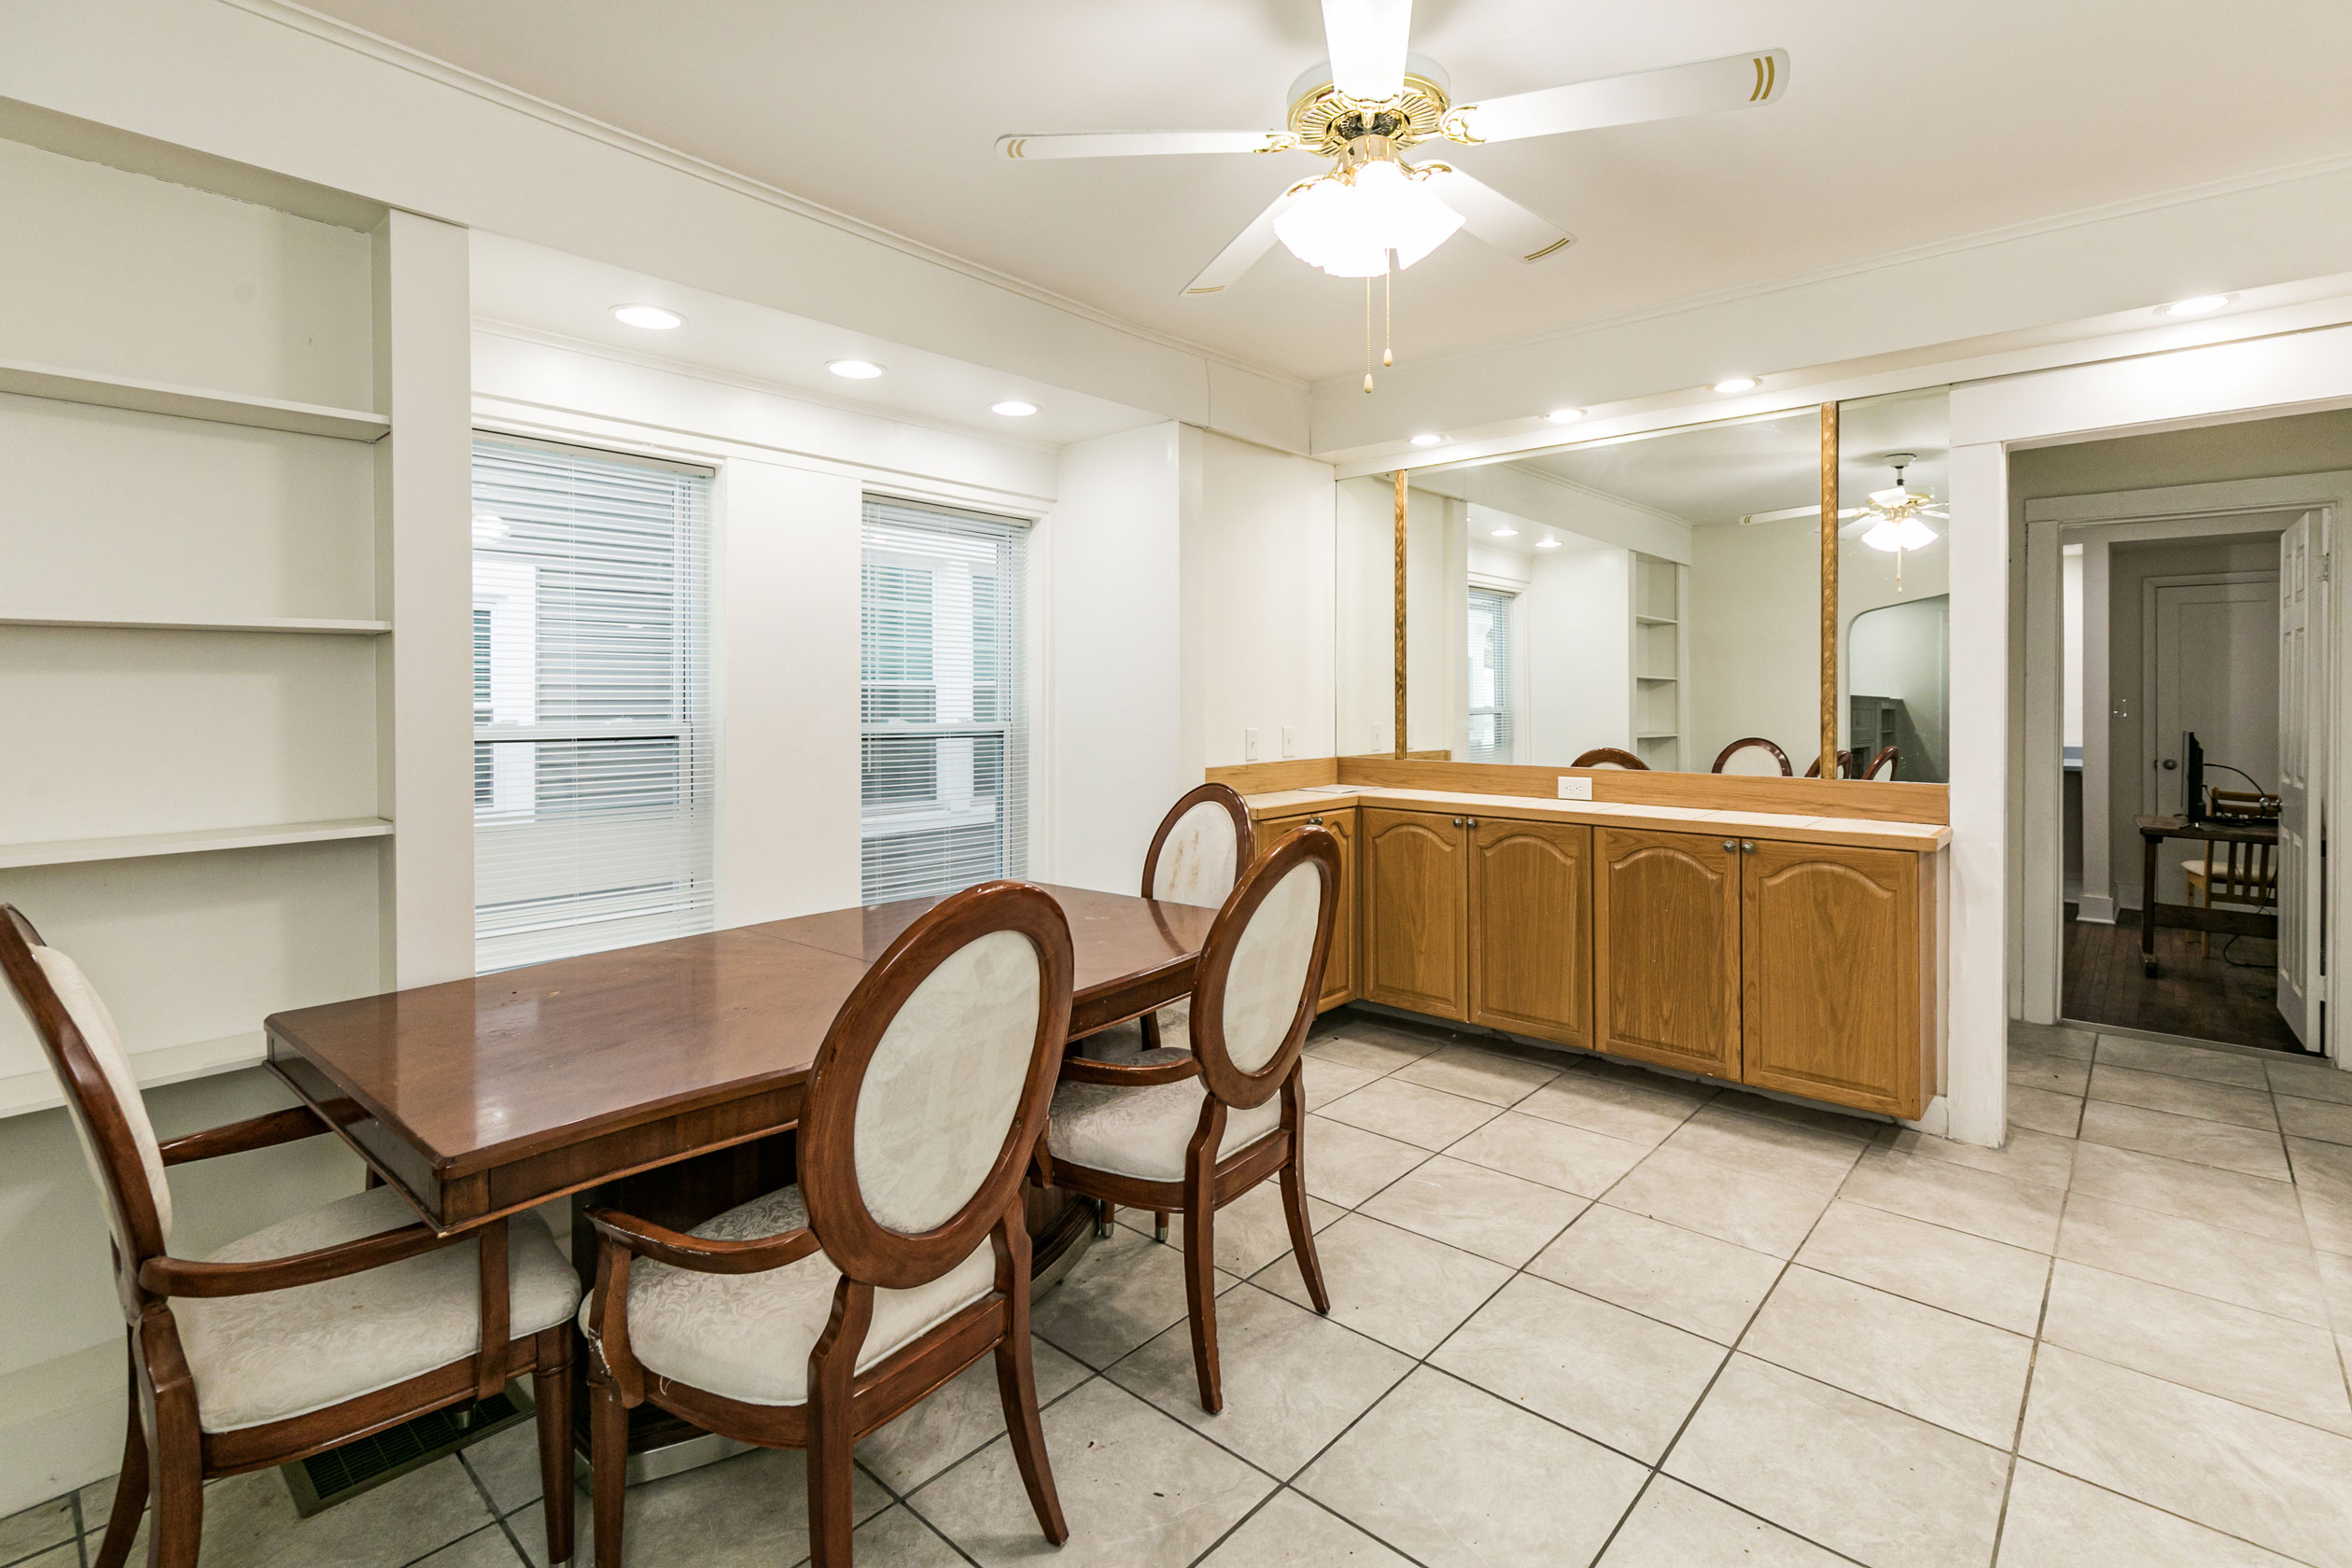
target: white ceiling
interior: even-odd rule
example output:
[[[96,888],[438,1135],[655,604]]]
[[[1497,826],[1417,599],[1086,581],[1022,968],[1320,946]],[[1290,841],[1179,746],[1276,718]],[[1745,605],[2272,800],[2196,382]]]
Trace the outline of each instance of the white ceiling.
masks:
[[[1761,110],[1447,152],[1463,167],[1572,229],[1579,244],[1531,266],[1459,237],[1398,280],[1396,339],[1401,362],[1542,334],[2344,153],[2352,147],[2352,95],[2340,91],[2341,61],[2352,52],[2352,6],[2312,0],[2235,11],[2177,0],[1420,0],[1413,46],[1449,70],[1459,101],[1777,44],[1794,57],[1787,97]],[[462,67],[1129,320],[1265,368],[1309,378],[1349,372],[1362,354],[1362,287],[1313,273],[1279,251],[1223,296],[1187,301],[1181,286],[1285,183],[1314,169],[1301,154],[1014,164],[991,153],[1000,132],[1276,125],[1285,88],[1323,53],[1315,0],[707,0],[660,7],[619,0],[310,0],[309,7]]]

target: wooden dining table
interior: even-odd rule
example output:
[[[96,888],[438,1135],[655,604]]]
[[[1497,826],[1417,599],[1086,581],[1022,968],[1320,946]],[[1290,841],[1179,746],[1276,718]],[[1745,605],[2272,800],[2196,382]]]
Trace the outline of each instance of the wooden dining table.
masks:
[[[266,1019],[267,1064],[438,1232],[459,1233],[568,1195],[574,1198],[574,1262],[585,1271],[595,1253],[579,1213],[596,1201],[683,1229],[792,1180],[792,1140],[813,1060],[842,1002],[894,939],[938,898],[918,898],[729,929],[274,1015]],[[1216,909],[1051,885],[1074,939],[1072,1039],[1184,998]],[[1029,1191],[1029,1218],[1040,1281],[1053,1279],[1089,1234],[1088,1214],[1066,1194]]]

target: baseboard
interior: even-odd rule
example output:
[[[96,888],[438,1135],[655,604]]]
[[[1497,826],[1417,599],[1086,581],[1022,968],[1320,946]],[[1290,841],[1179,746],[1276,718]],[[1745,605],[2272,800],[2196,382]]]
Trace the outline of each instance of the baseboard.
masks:
[[[2082,895],[2078,902],[2077,922],[2083,923],[2115,924],[2117,902],[2112,895],[2101,896]]]
[[[0,1518],[17,1512],[117,1473],[121,1454],[127,1402],[123,1344],[117,1339],[0,1376]]]

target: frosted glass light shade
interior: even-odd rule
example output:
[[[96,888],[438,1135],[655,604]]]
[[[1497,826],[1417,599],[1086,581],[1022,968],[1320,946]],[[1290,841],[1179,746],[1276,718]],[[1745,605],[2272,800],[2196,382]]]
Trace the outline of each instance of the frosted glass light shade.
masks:
[[[1314,181],[1275,223],[1277,238],[1300,259],[1337,277],[1380,276],[1387,269],[1387,252],[1395,251],[1398,269],[1409,268],[1460,229],[1464,219],[1395,163],[1381,160],[1360,166],[1349,179],[1330,175]]]
[[[1933,529],[1917,518],[1908,518],[1898,521],[1892,519],[1883,520],[1863,535],[1861,543],[1883,552],[1916,551],[1933,542],[1939,537]]]

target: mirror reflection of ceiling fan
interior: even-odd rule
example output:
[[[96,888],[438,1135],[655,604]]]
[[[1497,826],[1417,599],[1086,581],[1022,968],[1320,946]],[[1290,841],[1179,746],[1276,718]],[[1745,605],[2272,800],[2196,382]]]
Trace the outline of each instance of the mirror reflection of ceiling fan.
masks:
[[[1925,519],[1948,520],[1948,507],[1926,493],[1909,490],[1904,482],[1904,470],[1918,460],[1914,453],[1890,453],[1884,459],[1895,472],[1895,484],[1869,494],[1863,507],[1841,509],[1839,513],[1841,538],[1855,538],[1869,547],[1886,552],[1915,551],[1932,543],[1939,536]],[[1743,525],[1818,517],[1819,506],[1795,507],[1741,516]]]
[[[1463,145],[1520,139],[1764,105],[1785,93],[1790,70],[1785,51],[1770,49],[1463,104],[1450,100],[1447,75],[1433,63],[1407,54],[1411,0],[1322,0],[1329,58],[1294,83],[1285,129],[1264,131],[1158,131],[1007,135],[996,147],[1008,158],[1029,160],[1227,152],[1300,152],[1332,161],[1327,173],[1288,186],[1185,287],[1185,295],[1215,295],[1236,281],[1279,242],[1300,259],[1334,276],[1372,278],[1410,266],[1460,230],[1527,263],[1541,260],[1572,244],[1573,235],[1445,161],[1407,162],[1403,151],[1435,136]]]

